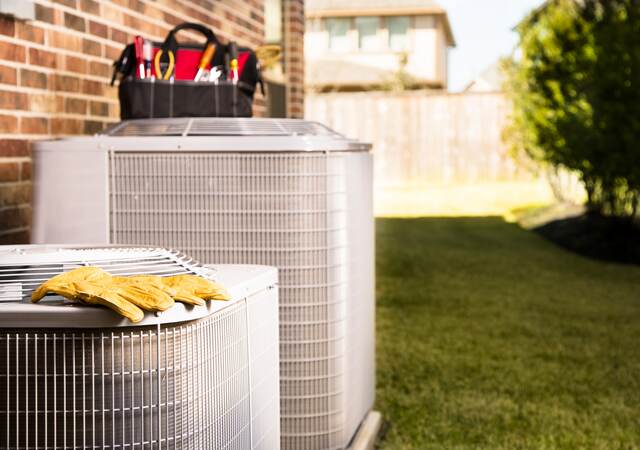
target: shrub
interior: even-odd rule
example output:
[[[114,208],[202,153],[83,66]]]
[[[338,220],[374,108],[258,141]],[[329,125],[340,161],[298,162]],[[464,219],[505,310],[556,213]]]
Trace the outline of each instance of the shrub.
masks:
[[[520,45],[514,57],[506,63],[513,108],[510,124],[504,133],[514,150],[525,151],[536,160],[577,171],[587,190],[589,210],[634,218],[637,214],[640,190],[640,0],[551,0],[534,12],[519,25]]]

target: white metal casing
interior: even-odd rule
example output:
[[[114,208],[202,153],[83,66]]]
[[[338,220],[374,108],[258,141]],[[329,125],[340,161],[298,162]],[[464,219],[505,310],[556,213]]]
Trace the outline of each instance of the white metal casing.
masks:
[[[140,121],[123,122],[109,135],[37,143],[34,147],[34,222],[32,234],[36,242],[108,242],[122,244],[150,244],[180,248],[205,262],[270,264],[280,270],[280,352],[282,448],[289,449],[344,449],[374,401],[374,310],[373,275],[372,158],[367,145],[347,139],[319,125],[303,121],[259,119],[174,119],[156,122]]]
[[[146,314],[143,322],[132,324],[106,308],[71,305],[56,297],[39,303],[7,301],[6,294],[0,302],[0,392],[7,392],[0,406],[0,449],[50,448],[100,448],[115,449],[153,447],[196,449],[204,448],[267,449],[279,448],[279,378],[278,359],[277,274],[274,268],[257,266],[219,265],[213,267],[217,280],[228,288],[232,298],[229,302],[208,302],[207,306],[186,307],[180,303],[160,315]],[[13,254],[0,245],[0,288],[14,286],[16,277],[32,278],[37,267],[52,271],[68,270],[70,266],[54,253],[43,261],[33,247],[25,246],[27,254]],[[106,268],[104,260],[95,264]]]

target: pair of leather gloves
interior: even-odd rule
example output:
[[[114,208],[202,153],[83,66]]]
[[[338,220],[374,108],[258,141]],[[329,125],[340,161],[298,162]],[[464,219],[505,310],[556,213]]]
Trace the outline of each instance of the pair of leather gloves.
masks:
[[[144,316],[143,310],[155,312],[168,310],[176,301],[193,305],[204,305],[206,300],[226,300],[230,298],[225,289],[216,283],[195,275],[180,275],[165,277],[151,275],[129,276],[113,276],[98,267],[85,266],[57,275],[45,282],[32,293],[32,301],[37,302],[49,293],[57,294],[77,303],[106,306],[135,323],[141,321]]]

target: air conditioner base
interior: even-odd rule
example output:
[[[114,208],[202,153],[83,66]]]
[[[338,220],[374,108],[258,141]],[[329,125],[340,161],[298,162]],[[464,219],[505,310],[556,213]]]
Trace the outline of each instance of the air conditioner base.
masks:
[[[370,411],[365,418],[352,441],[347,450],[373,450],[375,446],[382,423],[382,416],[380,412],[376,411]]]

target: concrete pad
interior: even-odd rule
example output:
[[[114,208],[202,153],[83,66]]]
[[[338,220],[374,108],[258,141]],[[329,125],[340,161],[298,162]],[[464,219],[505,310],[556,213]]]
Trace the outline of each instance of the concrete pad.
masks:
[[[380,412],[376,411],[370,411],[360,426],[354,438],[346,450],[373,450],[382,424],[382,416]]]

